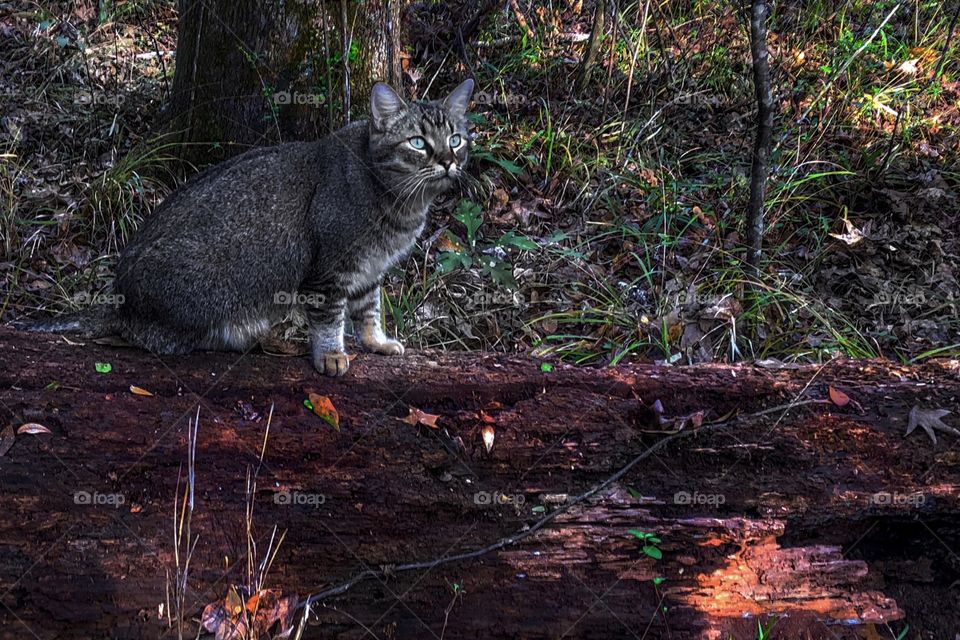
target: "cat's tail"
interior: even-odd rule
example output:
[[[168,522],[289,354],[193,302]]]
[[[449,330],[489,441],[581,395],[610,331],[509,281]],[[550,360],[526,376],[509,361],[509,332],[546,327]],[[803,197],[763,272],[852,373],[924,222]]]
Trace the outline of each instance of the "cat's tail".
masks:
[[[13,321],[11,325],[20,330],[38,332],[49,332],[78,333],[88,337],[99,337],[116,332],[118,323],[112,309],[88,309],[75,313],[66,314],[46,319],[32,320],[26,319]]]

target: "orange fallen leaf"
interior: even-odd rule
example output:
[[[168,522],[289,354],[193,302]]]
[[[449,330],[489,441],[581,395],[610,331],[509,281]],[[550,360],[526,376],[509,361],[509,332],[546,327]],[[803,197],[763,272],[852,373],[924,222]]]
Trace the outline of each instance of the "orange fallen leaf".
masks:
[[[437,248],[441,251],[459,253],[463,251],[463,247],[457,242],[444,233],[437,241]]]
[[[153,393],[142,388],[137,386],[131,385],[129,390],[135,395],[151,397],[155,395]]]
[[[483,427],[482,432],[482,436],[483,440],[487,453],[491,452],[494,442],[495,436],[495,432],[494,427],[488,424]]]
[[[34,435],[39,434],[48,434],[53,433],[46,427],[37,423],[25,423],[17,429],[17,434],[30,434]]]
[[[830,399],[836,406],[840,407],[844,407],[850,402],[850,398],[843,392],[838,390],[831,385],[828,390]]]
[[[438,415],[430,414],[413,407],[409,407],[409,414],[404,418],[397,418],[402,422],[412,425],[422,424],[423,425],[435,429],[439,429],[437,422],[440,416]]]
[[[329,397],[310,392],[308,396],[313,412],[333,427],[335,431],[340,432],[340,417],[339,413],[333,404]]]
[[[482,422],[489,424],[495,424],[496,420],[481,409],[478,414]]]
[[[287,637],[292,630],[299,600],[295,594],[286,594],[273,590],[263,590],[254,594],[244,603],[236,587],[231,587],[224,599],[207,605],[204,609],[201,619],[201,625],[205,630],[215,634],[217,640],[243,640],[247,638],[274,637]]]

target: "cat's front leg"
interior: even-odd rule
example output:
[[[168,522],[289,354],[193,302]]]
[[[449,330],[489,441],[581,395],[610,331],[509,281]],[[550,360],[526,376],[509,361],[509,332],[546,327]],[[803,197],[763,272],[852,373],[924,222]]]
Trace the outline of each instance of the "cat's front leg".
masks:
[[[311,299],[304,307],[308,321],[311,338],[313,363],[317,371],[329,376],[343,376],[349,368],[349,360],[344,348],[344,315],[347,301],[341,298],[331,299],[323,294],[308,294],[304,297]]]
[[[382,329],[381,316],[381,293],[379,285],[357,296],[351,297],[348,302],[350,316],[362,344],[365,348],[375,353],[386,355],[401,355],[405,352],[403,344],[396,340],[387,337]]]

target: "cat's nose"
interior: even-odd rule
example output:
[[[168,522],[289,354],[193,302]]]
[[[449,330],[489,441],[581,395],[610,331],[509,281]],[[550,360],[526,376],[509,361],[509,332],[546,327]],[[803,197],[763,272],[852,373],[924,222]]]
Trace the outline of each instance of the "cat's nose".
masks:
[[[441,161],[441,164],[444,168],[447,176],[455,177],[458,169],[456,161]]]

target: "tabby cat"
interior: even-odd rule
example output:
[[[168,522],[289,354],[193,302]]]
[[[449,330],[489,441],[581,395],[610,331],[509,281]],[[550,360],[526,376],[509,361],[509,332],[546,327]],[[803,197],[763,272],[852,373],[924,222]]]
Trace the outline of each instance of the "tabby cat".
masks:
[[[344,346],[344,321],[349,314],[365,349],[385,355],[402,355],[403,344],[386,336],[381,325],[380,284],[384,273],[409,251],[425,225],[431,203],[461,179],[470,145],[465,119],[474,81],[466,80],[442,101],[407,103],[387,85],[378,82],[371,92],[371,119],[354,122],[318,141],[255,149],[208,169],[176,190],[161,204],[121,253],[114,285],[115,308],[94,310],[24,326],[39,331],[81,331],[89,335],[120,334],[126,341],[159,354],[182,354],[195,349],[246,350],[290,311],[290,305],[301,305],[308,320],[314,368],[330,376],[343,376],[350,365]]]

